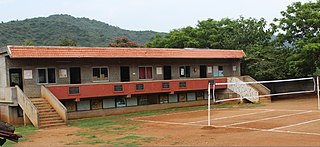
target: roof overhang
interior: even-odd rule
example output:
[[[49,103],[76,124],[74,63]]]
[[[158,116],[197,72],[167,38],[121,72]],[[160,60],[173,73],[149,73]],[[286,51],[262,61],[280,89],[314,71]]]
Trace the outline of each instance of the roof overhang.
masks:
[[[128,48],[92,47],[72,47],[50,46],[7,46],[7,51],[11,59],[12,58],[111,58],[155,58],[164,59],[168,58],[185,59],[185,58],[190,59],[240,59],[244,57],[245,53],[241,50],[233,50],[211,49],[183,49],[161,48]]]

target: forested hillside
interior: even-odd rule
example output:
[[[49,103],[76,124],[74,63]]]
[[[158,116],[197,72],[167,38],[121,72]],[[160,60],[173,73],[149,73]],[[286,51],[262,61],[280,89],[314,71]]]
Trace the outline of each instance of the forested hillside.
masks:
[[[4,46],[10,44],[19,45],[27,42],[28,43],[34,45],[58,45],[60,41],[64,39],[68,39],[72,40],[76,42],[77,46],[108,46],[108,44],[112,42],[115,37],[122,36],[126,36],[133,41],[139,44],[143,44],[149,40],[153,36],[159,32],[151,31],[131,31],[122,29],[118,27],[112,26],[102,22],[85,18],[76,18],[72,16],[68,15],[52,15],[48,17],[43,17],[28,19],[20,21],[12,21],[5,23],[0,23],[0,46]],[[165,33],[158,33],[162,35]]]

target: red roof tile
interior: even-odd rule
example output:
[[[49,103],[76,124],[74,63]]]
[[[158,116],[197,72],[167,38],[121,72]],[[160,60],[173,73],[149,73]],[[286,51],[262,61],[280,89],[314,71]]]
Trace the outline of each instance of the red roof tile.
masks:
[[[203,58],[207,59],[212,58],[243,58],[246,54],[241,50],[231,50],[209,49],[180,49],[158,48],[113,48],[91,47],[69,47],[47,46],[8,46],[8,51],[10,58]]]

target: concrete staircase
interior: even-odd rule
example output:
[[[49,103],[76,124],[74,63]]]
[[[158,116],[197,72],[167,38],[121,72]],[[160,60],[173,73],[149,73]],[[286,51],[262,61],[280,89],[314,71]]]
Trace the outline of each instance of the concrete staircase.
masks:
[[[270,90],[266,87],[261,84],[235,84],[233,85],[228,85],[228,89],[234,92],[240,96],[254,103],[259,102],[271,102],[271,100],[270,96],[264,96],[270,94]],[[252,82],[257,82],[257,81],[249,76],[242,76],[240,77],[229,77],[228,79],[228,83],[233,83]]]
[[[56,126],[65,125],[65,123],[64,121],[55,110],[48,102],[46,99],[42,98],[30,98],[32,102],[38,110],[39,112],[39,128],[51,127]]]

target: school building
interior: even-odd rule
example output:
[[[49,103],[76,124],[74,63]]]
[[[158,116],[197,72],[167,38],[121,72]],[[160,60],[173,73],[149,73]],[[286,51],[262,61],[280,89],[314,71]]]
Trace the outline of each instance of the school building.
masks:
[[[0,49],[0,120],[12,123],[31,123],[37,127],[45,127],[66,124],[68,120],[73,119],[126,113],[150,110],[156,110],[177,107],[203,105],[207,103],[207,90],[209,82],[221,83],[230,82],[255,81],[250,76],[241,76],[240,69],[240,62],[245,55],[242,50],[196,49],[137,48],[112,48],[90,47],[68,47],[46,46],[8,46]],[[220,99],[241,96],[257,96],[247,100],[252,102],[271,101],[266,97],[262,98],[258,96],[270,92],[262,85],[254,86],[246,85],[241,87],[232,85],[220,85],[215,87],[215,98]]]

